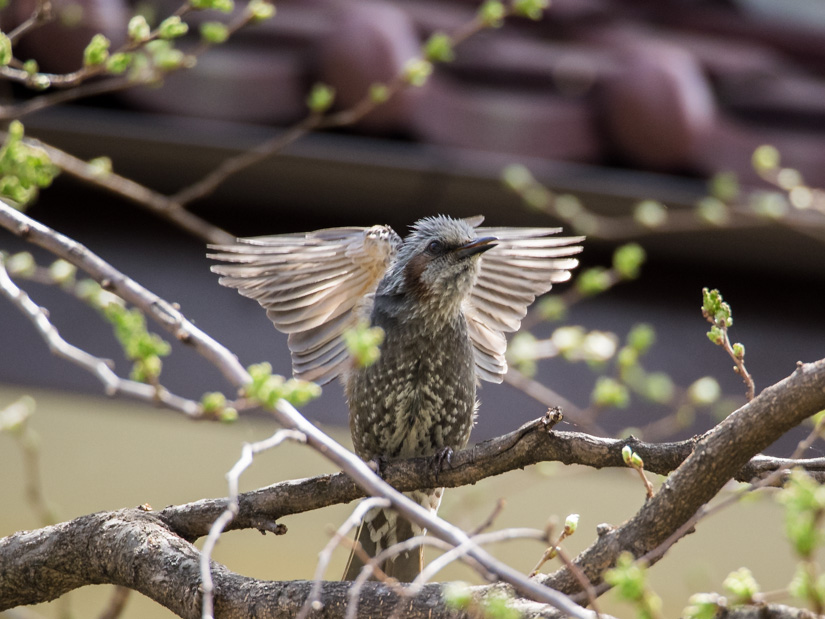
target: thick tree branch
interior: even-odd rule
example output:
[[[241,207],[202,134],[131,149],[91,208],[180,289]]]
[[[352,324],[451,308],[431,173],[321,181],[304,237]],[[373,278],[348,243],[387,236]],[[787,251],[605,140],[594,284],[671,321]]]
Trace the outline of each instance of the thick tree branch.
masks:
[[[87,515],[74,520],[34,531],[22,531],[0,540],[0,610],[52,600],[74,589],[90,584],[115,584],[139,591],[184,618],[196,619],[200,617],[201,594],[198,550],[168,529],[155,514],[137,508]],[[216,615],[226,619],[257,617],[263,619],[296,615],[312,589],[313,581],[261,581],[232,573],[225,566],[212,562],[212,573],[214,582]],[[401,603],[402,616],[411,618],[467,616],[446,607],[441,595],[442,585],[425,585],[417,595],[402,600],[385,585],[372,581],[364,585],[359,603],[363,617],[390,617]],[[351,582],[326,582],[321,585],[320,600],[324,607],[312,617],[341,618],[345,616]],[[523,600],[513,600],[515,608],[536,617],[560,617],[559,613],[548,606]],[[473,587],[476,598],[500,586]]]
[[[645,460],[645,470],[665,475],[673,471],[693,452],[697,440],[655,444],[632,439],[604,439],[580,433],[548,431],[543,420],[536,420],[511,433],[488,440],[454,454],[449,468],[436,475],[430,458],[419,458],[387,462],[381,472],[383,479],[398,490],[405,491],[434,486],[456,487],[473,484],[484,479],[545,461],[556,461],[599,468],[612,467],[626,468],[621,453],[623,446],[628,445]],[[298,480],[286,481],[241,494],[239,498],[239,513],[226,530],[254,528],[262,530],[270,530],[272,522],[283,517],[355,500],[366,495],[345,472]],[[206,499],[165,508],[157,514],[171,529],[186,539],[194,540],[207,534],[212,523],[226,507],[226,498]],[[740,481],[747,482],[763,478],[778,469],[792,465],[803,467],[818,480],[825,481],[825,458],[794,460],[758,455],[741,467],[734,477]]]
[[[576,563],[593,583],[599,583],[605,569],[613,565],[619,553],[629,551],[639,558],[663,542],[701,507],[715,496],[723,486],[757,454],[786,432],[825,407],[825,359],[809,364],[799,364],[795,372],[785,379],[766,389],[753,400],[732,414],[696,443],[695,450],[666,481],[654,497],[647,501],[635,516],[619,527],[607,532],[576,558]],[[568,593],[579,592],[580,587],[568,570],[560,570],[542,579],[548,586]]]

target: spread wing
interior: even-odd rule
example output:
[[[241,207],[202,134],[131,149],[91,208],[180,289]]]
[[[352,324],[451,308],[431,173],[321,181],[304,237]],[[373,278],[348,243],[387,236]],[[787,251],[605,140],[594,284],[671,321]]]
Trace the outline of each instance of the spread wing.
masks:
[[[571,277],[570,270],[578,266],[578,260],[572,257],[583,249],[579,244],[585,237],[555,237],[561,228],[475,228],[479,237],[493,236],[498,239],[496,247],[485,253],[481,260],[479,276],[471,294],[464,307],[469,332],[474,348],[477,375],[488,382],[501,383],[507,370],[505,333],[517,331],[529,305],[540,295],[549,291],[554,283],[567,281]],[[467,221],[477,226],[481,222],[477,217]]]
[[[342,334],[369,314],[373,294],[402,241],[388,226],[375,226],[371,228],[335,228],[306,233],[239,239],[235,245],[209,246],[217,252],[208,256],[224,263],[212,266],[212,271],[221,275],[220,284],[235,288],[244,296],[257,300],[277,328],[288,335],[295,377],[326,384],[346,369],[349,356]]]

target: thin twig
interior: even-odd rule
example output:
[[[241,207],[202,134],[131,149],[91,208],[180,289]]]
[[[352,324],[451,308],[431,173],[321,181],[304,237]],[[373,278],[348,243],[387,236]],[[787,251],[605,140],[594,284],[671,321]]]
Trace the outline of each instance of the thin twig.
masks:
[[[239,508],[239,480],[241,475],[252,463],[256,454],[273,448],[287,440],[292,440],[303,443],[307,441],[305,435],[300,432],[292,430],[280,430],[271,437],[262,441],[250,444],[244,444],[241,457],[227,474],[229,493],[227,506],[219,517],[213,524],[203,546],[200,557],[200,568],[202,583],[202,619],[213,619],[213,582],[211,574],[211,555],[220,536],[227,524],[237,515]]]

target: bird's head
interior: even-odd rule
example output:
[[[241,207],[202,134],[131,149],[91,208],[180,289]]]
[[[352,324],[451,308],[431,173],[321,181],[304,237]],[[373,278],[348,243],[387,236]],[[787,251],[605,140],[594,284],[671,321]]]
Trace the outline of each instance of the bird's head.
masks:
[[[466,221],[445,216],[437,216],[418,220],[405,240],[379,289],[379,293],[403,294],[430,312],[436,311],[451,312],[456,311],[475,283],[478,273],[480,256],[495,246],[496,237],[478,238],[473,226]]]

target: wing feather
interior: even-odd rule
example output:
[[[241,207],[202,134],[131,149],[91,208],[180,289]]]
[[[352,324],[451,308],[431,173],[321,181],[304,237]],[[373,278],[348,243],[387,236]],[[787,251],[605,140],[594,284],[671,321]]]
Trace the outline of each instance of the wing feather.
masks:
[[[267,310],[267,315],[279,330],[289,334],[288,342],[292,357],[293,373],[296,377],[323,383],[328,382],[346,370],[349,362],[349,354],[342,336],[346,330],[355,326],[368,310],[372,295],[394,257],[401,242],[397,234],[385,225],[368,228],[351,227],[326,229],[304,234],[290,234],[240,239],[233,245],[209,246],[214,252],[208,256],[220,262],[211,269],[221,276],[220,283],[238,290],[240,294],[255,300]]]
[[[483,228],[475,228],[479,237],[495,236],[498,240],[496,246],[482,257],[478,278],[471,294],[463,307],[474,349],[477,376],[484,380],[500,384],[507,370],[505,333],[517,331],[530,305],[536,297],[549,291],[554,283],[566,281],[570,278],[570,270],[578,266],[578,261],[571,257],[583,250],[579,244],[584,237],[556,237],[561,228]]]

